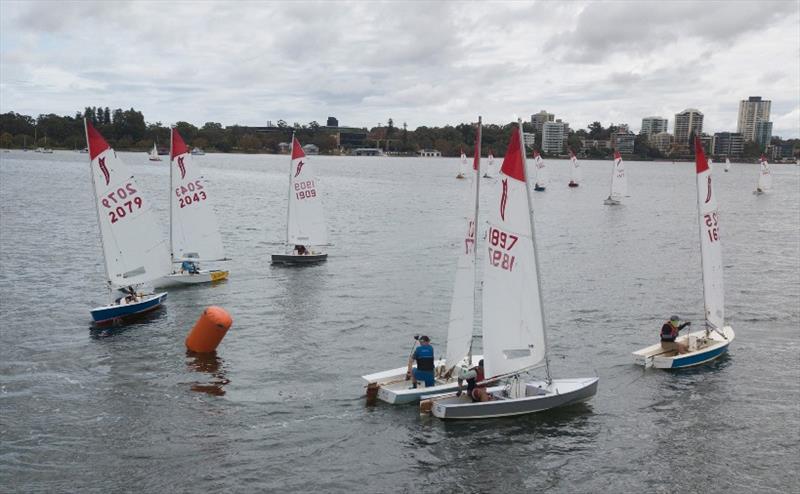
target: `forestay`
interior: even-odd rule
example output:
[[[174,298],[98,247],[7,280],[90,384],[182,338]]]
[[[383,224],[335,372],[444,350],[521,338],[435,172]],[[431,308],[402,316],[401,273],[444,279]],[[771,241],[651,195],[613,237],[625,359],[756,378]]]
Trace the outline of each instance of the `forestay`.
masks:
[[[758,182],[758,189],[764,191],[770,189],[772,185],[772,173],[767,160],[765,156],[761,154],[760,165],[760,172]]]
[[[287,245],[323,245],[328,243],[321,196],[318,181],[298,140],[293,137],[290,173],[290,180],[288,202],[287,237]]]
[[[145,198],[130,171],[91,123],[85,120],[86,134],[92,172],[92,178],[102,244],[105,258],[107,276],[112,287],[118,288],[147,283],[166,275],[171,271],[167,243],[158,227],[150,202]]]
[[[177,130],[173,127],[171,139],[170,198],[171,227],[170,236],[173,260],[177,261],[189,258],[195,258],[206,261],[221,260],[225,258],[217,221],[212,205],[211,198],[212,194],[207,183],[193,159],[189,149]]]
[[[627,182],[624,163],[620,154],[619,151],[615,151],[614,156],[614,163],[612,169],[612,177],[610,194],[610,198],[619,201],[627,194]]]
[[[720,235],[718,222],[719,216],[716,198],[713,193],[711,168],[708,166],[701,143],[698,138],[695,143],[699,221],[705,309],[705,318],[708,325],[713,329],[722,329],[724,321],[724,303],[723,272]]]
[[[487,236],[488,252],[484,275],[482,306],[483,310],[482,327],[486,377],[494,377],[511,373],[542,364],[546,352],[542,309],[534,253],[524,159],[519,132],[514,132],[501,168],[499,179],[493,186],[494,190],[489,196],[489,228]]]
[[[463,224],[464,238],[460,248],[450,312],[447,338],[446,363],[448,370],[452,368],[468,355],[471,347],[474,322],[476,274],[476,229],[478,213],[478,205],[480,174],[481,125],[480,118],[476,134],[475,151],[472,172],[469,176],[470,184],[468,195],[465,202],[465,218]]]

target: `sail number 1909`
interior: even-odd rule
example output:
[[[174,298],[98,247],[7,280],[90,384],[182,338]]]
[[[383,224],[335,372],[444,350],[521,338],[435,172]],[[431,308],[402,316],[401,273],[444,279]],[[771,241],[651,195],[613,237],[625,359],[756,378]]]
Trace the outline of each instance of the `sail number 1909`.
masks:
[[[296,195],[297,200],[309,199],[317,196],[315,188],[314,180],[308,180],[306,181],[299,181],[294,183],[294,187]]]
[[[509,253],[514,247],[518,240],[518,236],[504,232],[496,228],[490,228],[488,235],[488,241],[489,245],[488,250],[489,257],[488,260],[491,265],[505,270],[512,271],[514,267],[515,260],[515,256]]]

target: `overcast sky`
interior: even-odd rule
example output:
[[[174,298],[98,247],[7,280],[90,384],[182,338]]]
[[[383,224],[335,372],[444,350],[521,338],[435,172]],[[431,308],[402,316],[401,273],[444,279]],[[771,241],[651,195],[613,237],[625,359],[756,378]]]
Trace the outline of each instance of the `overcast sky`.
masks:
[[[437,126],[474,121],[480,113],[486,122],[502,124],[546,109],[578,130],[596,119],[604,124],[627,123],[638,132],[642,117],[656,115],[668,118],[672,133],[675,113],[695,107],[705,114],[704,132],[736,131],[738,102],[754,94],[772,101],[773,136],[800,137],[800,1],[496,2],[392,2],[174,1],[166,2],[18,1],[0,0],[0,112],[75,114],[87,105],[142,110],[147,121],[265,125],[267,120],[325,124],[327,116],[337,116],[340,125],[371,127],[392,118],[396,126]]]

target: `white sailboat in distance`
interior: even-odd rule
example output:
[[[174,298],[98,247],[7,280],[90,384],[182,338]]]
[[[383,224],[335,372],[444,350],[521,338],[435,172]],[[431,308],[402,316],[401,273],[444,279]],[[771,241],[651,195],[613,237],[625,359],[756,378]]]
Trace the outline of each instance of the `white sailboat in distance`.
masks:
[[[645,367],[666,368],[671,369],[694,366],[713,360],[725,353],[735,336],[731,327],[725,324],[722,256],[721,251],[721,236],[719,230],[719,212],[716,199],[712,186],[712,173],[708,166],[700,140],[696,136],[695,141],[697,197],[701,254],[701,267],[703,283],[705,329],[676,337],[676,342],[687,346],[689,352],[681,353],[671,348],[665,348],[659,343],[634,352],[634,362]]]
[[[107,284],[110,294],[110,304],[90,310],[94,323],[100,325],[120,322],[129,317],[153,310],[160,306],[166,298],[167,293],[153,293],[140,290],[143,285],[150,283],[170,272],[169,254],[149,201],[144,196],[129,169],[90,122],[84,119],[94,196],[104,261]]]
[[[579,163],[575,154],[572,149],[569,149],[570,163],[570,180],[567,187],[578,187],[581,179],[581,172]]]
[[[614,155],[614,161],[612,167],[612,175],[610,187],[610,193],[608,197],[604,202],[605,205],[620,205],[624,196],[627,195],[627,179],[623,160],[618,150],[615,150]]]
[[[171,261],[174,268],[169,275],[156,281],[154,286],[185,285],[220,281],[228,278],[229,272],[225,270],[200,268],[200,262],[212,262],[229,260],[225,256],[216,216],[212,206],[212,192],[207,181],[193,159],[188,147],[174,126],[171,130],[170,155],[170,245]]]
[[[489,149],[487,159],[487,166],[486,171],[483,176],[483,178],[493,178],[497,176],[498,170],[496,170],[495,159],[492,151],[490,147]]]
[[[550,374],[545,321],[534,225],[533,201],[522,138],[522,122],[518,121],[518,128],[514,130],[502,164],[500,175],[489,197],[489,228],[486,238],[488,253],[485,257],[482,303],[482,325],[485,379],[475,386],[502,383],[485,388],[489,401],[475,401],[466,393],[448,393],[428,397],[420,403],[420,411],[442,419],[473,419],[521,415],[569,405],[589,399],[596,394],[598,378],[553,379]],[[541,380],[522,381],[521,374],[544,366],[545,378]]]
[[[320,246],[328,244],[327,231],[325,222],[321,195],[318,181],[298,140],[292,135],[292,148],[289,171],[289,188],[288,193],[287,216],[286,254],[273,254],[271,258],[273,264],[313,264],[327,260],[327,253],[313,251],[311,246]]]
[[[424,388],[424,383],[419,382],[417,388],[411,388],[405,377],[407,368],[406,366],[362,376],[368,387],[368,399],[371,390],[377,387],[377,396],[380,400],[394,404],[410,403],[417,400],[424,394],[440,393],[454,390],[458,387],[457,378],[453,371],[457,365],[473,366],[483,357],[479,355],[472,355],[472,336],[475,318],[475,302],[477,290],[476,277],[476,229],[479,207],[480,157],[482,124],[479,116],[477,129],[473,169],[470,175],[470,192],[467,197],[463,227],[464,236],[463,243],[459,243],[459,252],[448,326],[446,356],[434,363],[436,385]]]
[[[149,161],[162,161],[161,157],[159,156],[157,146],[155,142],[152,149],[149,153],[148,157]]]
[[[462,148],[460,151],[460,160],[459,171],[456,177],[458,179],[463,179],[466,177],[467,161],[467,157]]]
[[[760,167],[759,176],[756,189],[753,193],[757,195],[762,195],[772,188],[772,173],[767,160],[763,153],[760,158]]]
[[[538,150],[534,150],[533,153],[534,157],[535,173],[534,175],[535,179],[534,187],[533,191],[545,191],[547,182],[546,171],[545,163]]]
[[[724,172],[729,172],[731,165],[730,159],[726,157],[725,163]]]

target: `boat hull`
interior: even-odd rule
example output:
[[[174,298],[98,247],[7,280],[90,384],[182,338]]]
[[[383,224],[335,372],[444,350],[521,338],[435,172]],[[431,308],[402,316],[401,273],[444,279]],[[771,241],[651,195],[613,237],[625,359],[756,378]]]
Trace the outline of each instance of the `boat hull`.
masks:
[[[201,270],[197,273],[179,272],[175,272],[154,282],[154,286],[158,287],[175,286],[190,285],[215,282],[224,280],[228,278],[229,271],[223,270]]]
[[[574,182],[569,182],[568,185],[568,187],[574,188],[579,186],[579,184]]]
[[[621,203],[621,201],[609,198],[608,198],[604,200],[604,205],[620,205]]]
[[[458,179],[463,179],[466,177],[462,174],[460,173],[455,177]]]
[[[284,254],[275,254],[271,256],[271,262],[274,264],[299,265],[316,264],[327,260],[327,254],[302,255]]]
[[[453,394],[429,397],[432,403],[431,414],[435,417],[446,420],[469,420],[515,416],[544,411],[567,406],[588,400],[596,394],[599,377],[588,378],[556,379],[549,385],[543,381],[535,381],[524,383],[524,389],[516,392],[518,396],[506,396],[506,386],[495,386],[486,390],[496,398],[486,402],[474,402],[464,393],[458,397]]]
[[[536,191],[545,191],[546,189],[546,187],[545,186],[535,185],[533,190]]]
[[[98,307],[91,310],[91,314],[94,324],[99,325],[109,324],[120,321],[126,318],[142,314],[156,309],[162,305],[167,296],[166,292],[146,295],[140,301],[133,303],[116,303],[108,306]]]
[[[684,354],[679,354],[675,351],[666,351],[662,348],[660,343],[644,348],[633,353],[635,364],[648,368],[675,369],[697,366],[711,361],[726,353],[730,344],[735,339],[735,334],[730,326],[724,326],[720,332],[712,331],[706,336],[706,330],[690,333],[678,337],[676,341],[689,345],[690,351]]]
[[[405,380],[407,366],[362,376],[368,384],[375,383],[379,385],[377,398],[389,404],[405,404],[415,402],[425,395],[453,392],[458,389],[457,379],[453,378],[448,380],[436,379],[436,385],[431,387],[424,387],[424,384],[416,388],[411,388],[411,382]],[[477,365],[484,356],[475,354],[472,358],[470,367]],[[438,368],[445,365],[445,359],[435,361],[434,366]]]

